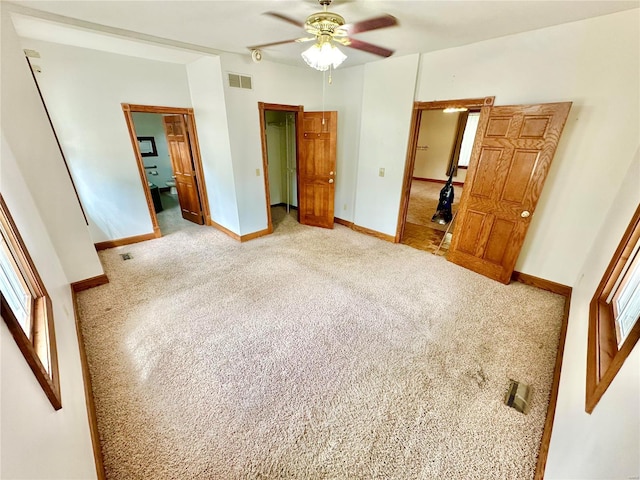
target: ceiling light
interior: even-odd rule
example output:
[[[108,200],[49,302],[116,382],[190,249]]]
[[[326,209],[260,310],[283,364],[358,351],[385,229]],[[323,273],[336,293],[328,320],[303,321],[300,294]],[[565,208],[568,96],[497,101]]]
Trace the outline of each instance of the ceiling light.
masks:
[[[468,110],[467,108],[463,107],[448,107],[450,108],[445,108],[443,111],[443,113],[450,113],[463,112]]]
[[[320,41],[302,53],[301,56],[309,66],[320,71],[326,71],[331,67],[336,68],[348,57],[329,41]]]

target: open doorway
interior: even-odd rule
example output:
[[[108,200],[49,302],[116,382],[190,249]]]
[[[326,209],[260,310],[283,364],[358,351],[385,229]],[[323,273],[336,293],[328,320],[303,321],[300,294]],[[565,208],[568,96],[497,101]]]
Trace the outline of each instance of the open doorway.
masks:
[[[123,109],[138,162],[138,167],[156,237],[176,232],[194,224],[204,225],[209,217],[209,210],[195,126],[195,121],[192,109],[133,105],[123,104]]]
[[[268,222],[268,228],[270,233],[288,218],[298,221],[298,162],[299,154],[298,137],[303,107],[274,104],[259,103],[259,108],[262,136],[263,166],[267,204]]]
[[[411,138],[405,170],[405,178],[396,241],[423,250],[440,255],[445,255],[451,242],[454,223],[461,199],[476,132],[482,108],[493,105],[493,96],[488,98],[437,102],[415,102]]]

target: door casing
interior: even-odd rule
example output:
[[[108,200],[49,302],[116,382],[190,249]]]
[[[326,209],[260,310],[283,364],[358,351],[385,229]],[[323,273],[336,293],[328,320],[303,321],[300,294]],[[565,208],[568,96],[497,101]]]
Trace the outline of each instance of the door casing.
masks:
[[[488,97],[468,99],[425,102],[414,102],[407,155],[405,166],[404,176],[397,227],[395,238],[395,243],[400,243],[404,232],[408,210],[410,194],[413,172],[415,165],[416,154],[422,114],[423,110],[439,110],[447,108],[457,108],[480,109],[480,118],[486,115],[494,103],[495,96]]]
[[[198,194],[200,199],[205,225],[211,225],[211,218],[200,152],[195,120],[194,112],[192,108],[183,108],[141,105],[123,103],[121,104],[131,141],[135,154],[138,169],[144,192],[155,237],[160,238],[162,234],[159,226],[147,180],[143,159],[139,148],[132,115],[133,112],[164,114],[184,115],[189,136],[189,141],[194,163]]]
[[[273,231],[273,226],[271,213],[270,192],[269,187],[268,158],[266,132],[265,111],[269,110],[291,112],[295,114],[295,126],[296,132],[295,136],[296,142],[296,151],[295,160],[296,168],[297,202],[300,206],[300,200],[299,195],[300,191],[299,186],[299,148],[302,131],[302,121],[304,109],[302,105],[296,106],[290,105],[274,104],[259,102],[258,104],[259,112],[263,166],[263,172],[268,225],[267,230],[270,235]]]

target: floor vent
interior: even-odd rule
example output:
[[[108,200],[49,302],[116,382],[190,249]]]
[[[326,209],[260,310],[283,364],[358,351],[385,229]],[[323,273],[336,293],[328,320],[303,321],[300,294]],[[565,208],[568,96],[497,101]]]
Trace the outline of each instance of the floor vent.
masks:
[[[120,254],[123,260],[128,260],[133,258],[132,254],[128,253],[123,253],[125,254]]]
[[[252,77],[238,74],[228,73],[229,82],[229,86],[235,88],[252,89]]]
[[[505,404],[513,408],[519,412],[525,414],[529,413],[530,405],[531,387],[528,385],[514,380],[510,380],[509,388],[505,396]]]

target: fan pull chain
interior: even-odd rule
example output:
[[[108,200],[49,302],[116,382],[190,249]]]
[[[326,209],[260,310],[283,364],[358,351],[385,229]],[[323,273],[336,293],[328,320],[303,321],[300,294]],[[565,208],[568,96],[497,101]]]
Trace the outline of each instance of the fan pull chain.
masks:
[[[322,125],[325,125],[325,87],[326,83],[325,81],[326,75],[326,71],[323,71],[322,88]]]

